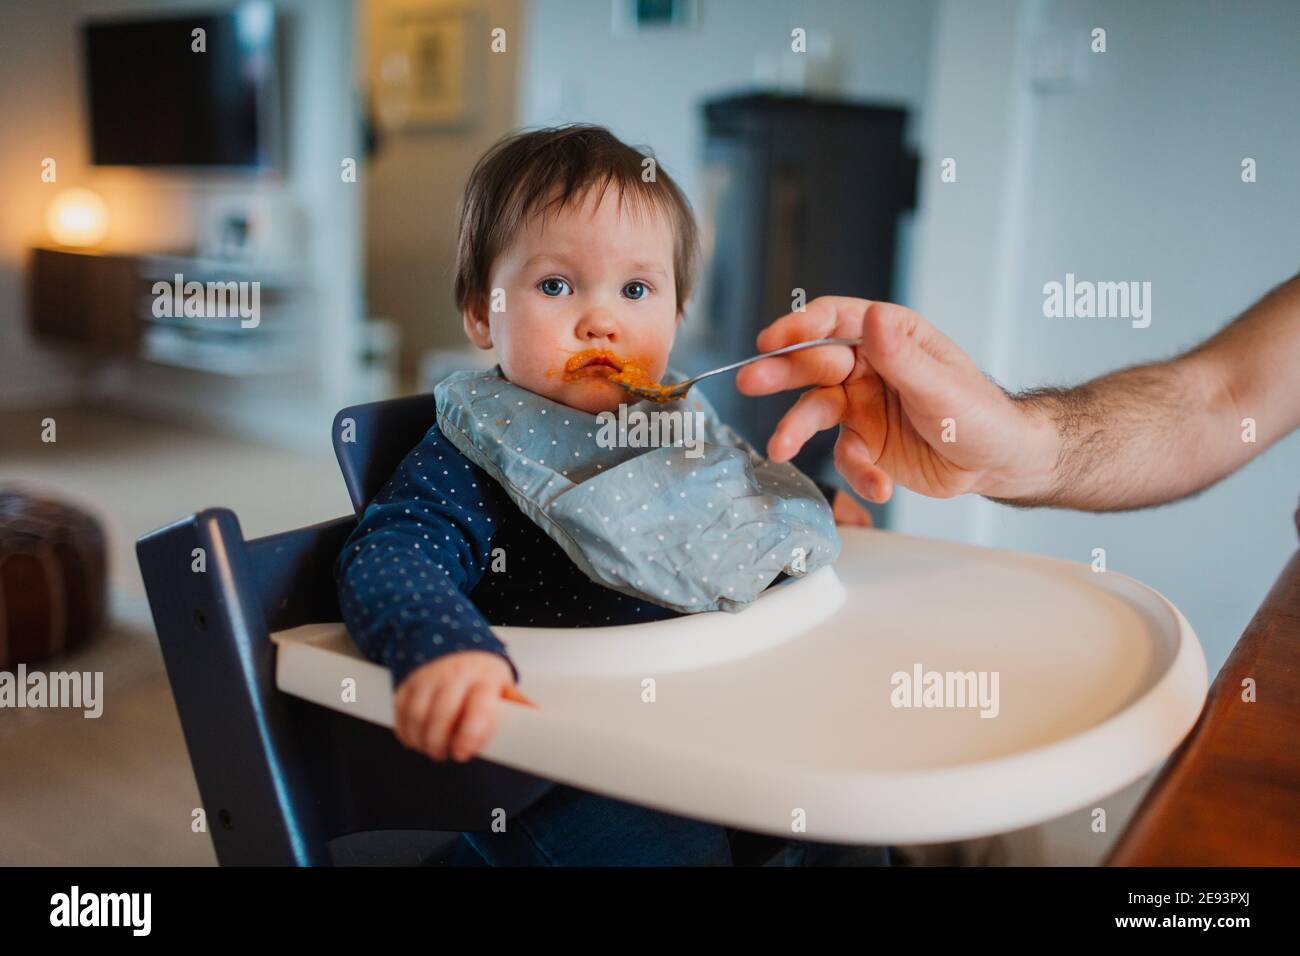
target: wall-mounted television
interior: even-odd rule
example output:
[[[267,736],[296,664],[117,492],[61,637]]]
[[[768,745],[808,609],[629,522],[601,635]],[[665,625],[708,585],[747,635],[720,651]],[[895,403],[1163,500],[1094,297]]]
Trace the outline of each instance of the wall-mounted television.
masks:
[[[276,14],[269,1],[258,0],[220,11],[197,11],[188,15],[146,19],[120,18],[87,21],[82,28],[92,164],[158,167],[278,167],[281,163],[280,55]]]

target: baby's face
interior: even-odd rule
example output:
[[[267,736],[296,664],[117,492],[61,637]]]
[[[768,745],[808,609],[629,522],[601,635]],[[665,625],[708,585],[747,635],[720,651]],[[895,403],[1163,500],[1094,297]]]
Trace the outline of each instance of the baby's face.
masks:
[[[629,200],[620,211],[618,188],[611,185],[597,204],[593,189],[582,200],[544,218],[536,216],[492,265],[490,289],[504,291],[504,309],[466,316],[466,329],[472,341],[483,347],[494,344],[504,376],[513,383],[568,406],[594,414],[638,401],[608,379],[625,363],[633,363],[659,381],[666,367],[679,316],[676,301],[673,268],[674,234],[668,218]],[[565,367],[575,355],[591,352],[573,364],[596,360],[574,371]]]

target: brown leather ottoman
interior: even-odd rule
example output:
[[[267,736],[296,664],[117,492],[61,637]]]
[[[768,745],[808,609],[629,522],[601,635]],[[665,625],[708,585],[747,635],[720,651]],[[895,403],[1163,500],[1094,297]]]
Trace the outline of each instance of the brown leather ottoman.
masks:
[[[33,662],[85,644],[99,631],[106,613],[106,560],[105,537],[98,523],[85,512],[58,501],[11,488],[0,490],[0,669],[10,669],[21,663]]]

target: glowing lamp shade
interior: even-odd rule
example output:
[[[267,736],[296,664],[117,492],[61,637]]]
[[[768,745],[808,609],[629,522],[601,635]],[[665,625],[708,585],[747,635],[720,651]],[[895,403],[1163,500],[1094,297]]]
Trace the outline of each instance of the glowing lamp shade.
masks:
[[[56,196],[47,210],[46,224],[51,237],[58,243],[65,246],[80,247],[95,246],[103,240],[108,230],[108,212],[106,204],[97,194],[85,188],[73,188],[65,191]]]

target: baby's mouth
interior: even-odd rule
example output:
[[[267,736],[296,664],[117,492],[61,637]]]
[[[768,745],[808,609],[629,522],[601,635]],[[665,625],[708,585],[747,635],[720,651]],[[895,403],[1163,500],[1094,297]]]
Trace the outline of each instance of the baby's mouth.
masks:
[[[609,377],[622,371],[626,363],[612,352],[601,349],[587,349],[574,354],[566,362],[564,372],[565,381],[591,377]]]

